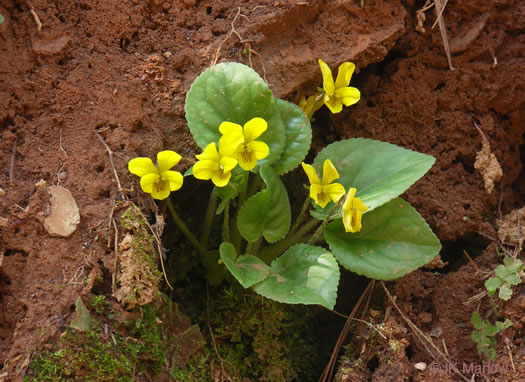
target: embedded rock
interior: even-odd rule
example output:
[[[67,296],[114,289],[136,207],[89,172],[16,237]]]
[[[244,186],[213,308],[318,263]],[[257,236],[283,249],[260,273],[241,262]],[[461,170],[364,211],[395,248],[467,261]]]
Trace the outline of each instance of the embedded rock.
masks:
[[[47,190],[51,197],[49,208],[49,212],[44,220],[44,227],[51,236],[68,237],[75,231],[77,226],[80,221],[80,216],[78,207],[70,191],[64,187],[58,186],[49,186]]]

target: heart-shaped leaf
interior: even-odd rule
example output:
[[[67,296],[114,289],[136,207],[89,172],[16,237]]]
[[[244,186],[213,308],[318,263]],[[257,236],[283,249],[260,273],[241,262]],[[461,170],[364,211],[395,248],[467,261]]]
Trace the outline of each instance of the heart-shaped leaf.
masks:
[[[352,187],[357,189],[356,196],[369,207],[367,213],[400,195],[426,173],[436,161],[434,157],[402,148],[392,144],[368,139],[356,138],[337,142],[330,144],[319,153],[313,164],[317,171],[321,173],[324,161],[329,158],[336,168],[340,176],[336,181],[344,186],[347,191]],[[316,210],[313,214],[316,218],[325,219],[334,206],[331,202],[323,210],[315,204]]]
[[[269,128],[257,139],[267,143],[270,148],[270,152],[267,158],[260,162],[268,164],[280,158],[285,142],[285,130],[278,110],[275,105],[275,101],[269,88],[260,76],[252,69],[240,63],[221,63],[206,70],[195,80],[186,96],[186,117],[190,131],[199,147],[203,150],[210,142],[218,142],[221,136],[219,129],[220,124],[226,120],[243,126],[247,122],[253,118],[260,117],[266,120]]]
[[[258,294],[279,302],[293,304],[319,304],[332,310],[335,305],[339,280],[339,268],[333,255],[327,250],[323,248],[306,244],[298,244],[288,249],[284,254],[272,262],[270,273],[267,278],[253,287]]]
[[[289,230],[291,221],[291,215],[290,206],[286,189],[280,179],[271,167],[267,166],[261,166],[260,171],[261,177],[267,185],[266,189],[254,195],[245,201],[239,212],[237,223],[239,231],[244,238],[249,241],[256,241],[262,234],[267,241],[271,243],[275,242],[283,238]]]
[[[296,105],[276,98],[276,106],[279,112],[284,125],[286,137],[285,146],[280,158],[273,165],[275,172],[280,175],[288,172],[294,169],[303,161],[307,154],[311,145],[312,133],[310,122],[305,113]]]
[[[428,263],[439,253],[441,246],[439,241],[419,213],[401,198],[396,198],[362,217],[362,230],[357,233],[346,233],[341,219],[337,219],[328,224],[325,230],[325,238],[338,262],[347,269],[361,275],[376,279],[385,280],[396,279]]]
[[[231,243],[225,242],[220,245],[220,255],[223,262],[228,269],[244,288],[248,288],[257,283],[260,282],[266,278],[270,272],[270,267],[257,257],[250,255],[244,255],[236,258],[236,251],[234,247]]]

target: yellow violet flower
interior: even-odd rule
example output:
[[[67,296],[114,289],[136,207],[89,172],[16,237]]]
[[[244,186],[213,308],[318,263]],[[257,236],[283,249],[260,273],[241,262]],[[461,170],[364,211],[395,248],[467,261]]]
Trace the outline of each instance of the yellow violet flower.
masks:
[[[243,141],[243,136],[238,134],[230,134],[227,136],[223,136],[219,141],[219,150],[217,151],[216,143],[212,142],[206,147],[202,153],[195,156],[199,161],[193,166],[193,174],[197,179],[206,180],[210,180],[218,187],[223,187],[227,185],[231,177],[231,172],[239,162],[235,157],[235,152],[239,146]]]
[[[326,63],[319,59],[319,63],[323,77],[324,103],[331,111],[333,113],[337,113],[341,112],[343,105],[348,106],[352,105],[358,102],[360,98],[360,92],[357,88],[349,87],[350,80],[355,69],[355,64],[348,62],[343,63],[339,66],[338,73],[335,83],[334,82],[331,70]]]
[[[350,232],[352,233],[360,231],[362,227],[361,223],[362,215],[368,208],[359,198],[355,198],[356,188],[350,188],[350,189],[343,205],[343,210],[342,215],[343,223],[346,232]]]
[[[242,140],[240,144],[235,151],[234,157],[238,160],[240,166],[243,170],[248,171],[254,168],[257,164],[257,160],[266,158],[269,153],[269,146],[265,143],[261,141],[257,141],[255,140],[267,130],[267,123],[264,119],[256,117],[245,123],[243,128],[241,125],[226,121],[219,126],[219,130],[224,137],[230,137],[231,140],[235,140],[240,136]]]
[[[318,110],[322,107],[323,103],[322,102],[318,102],[318,97],[322,94],[320,93],[313,95],[306,98],[303,96],[301,97],[298,105],[305,113],[310,120],[312,116],[317,110]]]
[[[323,165],[323,171],[322,180],[320,180],[318,175],[312,165],[309,165],[302,162],[302,166],[309,179],[310,185],[310,197],[323,209],[331,200],[335,203],[345,194],[345,190],[342,184],[331,182],[340,177],[336,169],[330,160],[326,159]]]
[[[182,187],[183,181],[183,177],[181,172],[169,170],[180,161],[181,157],[178,153],[168,150],[157,153],[157,167],[150,158],[140,157],[130,160],[128,164],[128,169],[131,173],[140,177],[140,185],[142,190],[146,193],[150,193],[154,199],[162,200],[168,197],[171,191],[176,191]]]

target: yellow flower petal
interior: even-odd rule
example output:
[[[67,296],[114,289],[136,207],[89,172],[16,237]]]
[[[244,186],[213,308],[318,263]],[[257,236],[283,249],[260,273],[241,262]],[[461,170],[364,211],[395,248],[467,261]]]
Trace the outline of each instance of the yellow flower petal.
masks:
[[[256,165],[257,163],[257,159],[254,152],[249,149],[248,146],[243,144],[239,148],[237,152],[237,157],[240,166],[243,170],[248,171],[252,170]],[[255,142],[249,142],[252,143],[257,143]]]
[[[140,181],[140,185],[142,189],[145,193],[152,193],[154,186],[154,184],[158,182],[160,178],[160,174],[155,174],[151,173],[145,175],[141,177]]]
[[[193,167],[193,174],[195,178],[203,180],[208,180],[212,178],[213,174],[219,170],[219,162],[211,160],[199,160]]]
[[[238,128],[227,129],[225,133],[219,140],[219,153],[220,157],[229,156],[234,156],[234,154],[237,150],[239,146],[245,142],[244,137],[242,131],[242,127],[237,124]]]
[[[267,130],[267,123],[264,119],[256,117],[247,122],[244,126],[244,134],[245,144],[253,141],[261,135]]]
[[[343,88],[337,89],[335,92],[335,96],[346,106],[350,106],[356,103],[360,100],[360,92],[357,88],[351,87],[345,87]]]
[[[222,170],[215,172],[211,178],[213,183],[218,187],[223,187],[227,185],[231,177],[231,172],[224,172]]]
[[[325,105],[329,108],[332,113],[338,113],[342,111],[343,105],[341,101],[334,95],[335,96],[330,96],[326,93],[323,100]]]
[[[319,184],[311,184],[310,189],[310,198],[314,200],[321,208],[324,208],[328,202],[331,200],[327,197],[324,197],[322,191],[322,186]]]
[[[345,62],[339,66],[337,78],[335,82],[335,88],[336,90],[341,88],[346,87],[349,85],[352,75],[355,69],[355,64],[354,64],[350,62]]]
[[[217,150],[215,142],[213,142],[207,145],[207,146],[201,154],[196,155],[196,158],[201,161],[208,160],[210,160],[218,163],[220,160],[219,154]]]
[[[169,182],[165,181],[161,181],[154,184],[151,194],[154,199],[162,200],[167,198],[170,194],[170,187]]]
[[[355,210],[354,220],[355,218],[354,224],[354,228],[355,232],[359,232],[362,228],[362,222],[361,224],[363,212],[364,211],[358,210],[356,212]]]
[[[336,168],[335,167],[329,159],[326,159],[323,164],[323,172],[321,184],[326,185],[330,184],[334,180],[339,178],[339,175]]]
[[[328,195],[333,202],[335,203],[339,201],[341,197],[345,195],[345,191],[344,186],[338,183],[332,183],[334,184],[324,185],[323,188],[323,193]]]
[[[343,205],[343,211],[349,211],[352,209],[354,196],[356,192],[356,188],[350,188],[348,192],[347,196]]]
[[[166,181],[169,182],[170,191],[175,191],[179,190],[182,186],[183,182],[183,177],[181,173],[176,171],[166,171],[162,173],[161,174],[161,178]]]
[[[133,159],[129,161],[128,166],[128,170],[133,174],[142,177],[147,174],[152,173],[158,174],[157,169],[150,158],[139,157]]]
[[[261,141],[251,141],[246,145],[249,150],[254,153],[256,159],[258,160],[263,159],[267,157],[269,153],[269,146],[265,143]]]
[[[343,206],[343,223],[346,232],[359,232],[362,227],[361,221],[363,213],[369,208],[365,204],[361,202],[360,198],[355,198],[356,189],[352,187],[349,191]]]
[[[180,162],[181,156],[177,153],[173,151],[169,150],[158,152],[157,157],[157,162],[159,174],[169,170]]]
[[[298,106],[304,111],[307,104],[307,100],[304,95],[302,96],[301,97],[299,101]],[[313,97],[311,96],[310,96],[309,99]]]
[[[352,233],[356,232],[353,225],[353,220],[352,222],[353,215],[350,213],[347,214],[343,213],[343,217],[342,219],[344,227],[346,232],[350,232]]]
[[[223,135],[225,135],[231,133],[238,133],[242,134],[243,130],[242,126],[233,122],[225,121],[220,124],[219,128],[219,132]]]
[[[333,78],[332,73],[329,67],[325,62],[320,59],[318,61],[319,63],[323,78],[323,88],[326,93],[330,96],[332,96],[333,95],[335,90],[335,86]]]
[[[230,157],[222,157],[220,161],[220,165],[221,165],[224,172],[231,172],[236,166],[238,162],[237,159]]]
[[[353,205],[353,207],[356,211],[357,210],[363,211],[363,212],[368,210],[368,207],[359,199],[361,198],[354,198]]]
[[[314,167],[312,165],[306,164],[303,162],[301,163],[303,168],[303,169],[307,175],[308,178],[311,185],[312,185],[316,184],[320,186],[321,182]]]

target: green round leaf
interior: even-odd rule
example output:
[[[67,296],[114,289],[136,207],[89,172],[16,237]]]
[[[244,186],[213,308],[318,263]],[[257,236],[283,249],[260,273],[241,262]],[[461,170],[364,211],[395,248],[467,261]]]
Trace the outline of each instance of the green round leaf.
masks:
[[[282,256],[272,262],[269,276],[263,281],[257,284],[252,288],[260,295],[279,302],[291,304],[319,304],[332,310],[335,305],[339,280],[339,268],[335,259],[329,251],[320,247],[304,244],[298,244],[288,249]]]
[[[278,99],[276,99],[276,105],[284,125],[286,137],[284,149],[278,161],[272,166],[278,175],[284,174],[294,169],[303,161],[307,154],[311,145],[312,133],[310,122],[305,113],[297,105]]]
[[[260,282],[266,278],[270,272],[270,267],[257,257],[250,255],[244,255],[236,258],[236,251],[234,247],[231,243],[223,242],[219,249],[221,258],[225,265],[232,274],[244,288],[248,288],[257,283]]]
[[[282,182],[271,167],[267,166],[260,167],[260,174],[268,188],[254,195],[245,201],[238,214],[237,224],[239,231],[244,238],[249,241],[256,241],[259,237],[261,233],[270,244],[283,238],[287,233],[290,227],[291,219],[291,212],[287,192]]]
[[[417,211],[401,198],[397,198],[363,216],[362,223],[363,229],[357,233],[346,233],[341,219],[337,219],[328,224],[325,230],[325,238],[332,252],[340,264],[347,269],[361,275],[380,280],[391,280],[399,278],[431,261],[439,252],[441,247],[440,243],[427,224]]]
[[[344,186],[347,191],[353,187],[357,189],[356,196],[369,207],[367,213],[400,195],[426,173],[436,161],[434,157],[402,148],[392,144],[368,139],[356,138],[337,142],[329,145],[320,152],[314,161],[314,166],[321,175],[324,161],[329,158],[338,171],[341,178],[335,181]],[[325,218],[332,209],[334,204],[329,203],[324,210],[315,205],[317,210],[314,216],[318,218]]]
[[[284,147],[285,137],[284,127],[271,92],[261,77],[252,69],[240,63],[221,63],[206,70],[196,79],[187,94],[185,110],[189,129],[199,147],[203,150],[210,142],[218,142],[221,135],[218,129],[221,123],[225,121],[236,123],[242,126],[248,121],[255,117],[260,117],[266,120],[269,128],[258,139],[268,144],[270,148],[270,155],[265,159],[265,163],[270,163],[279,158]]]

